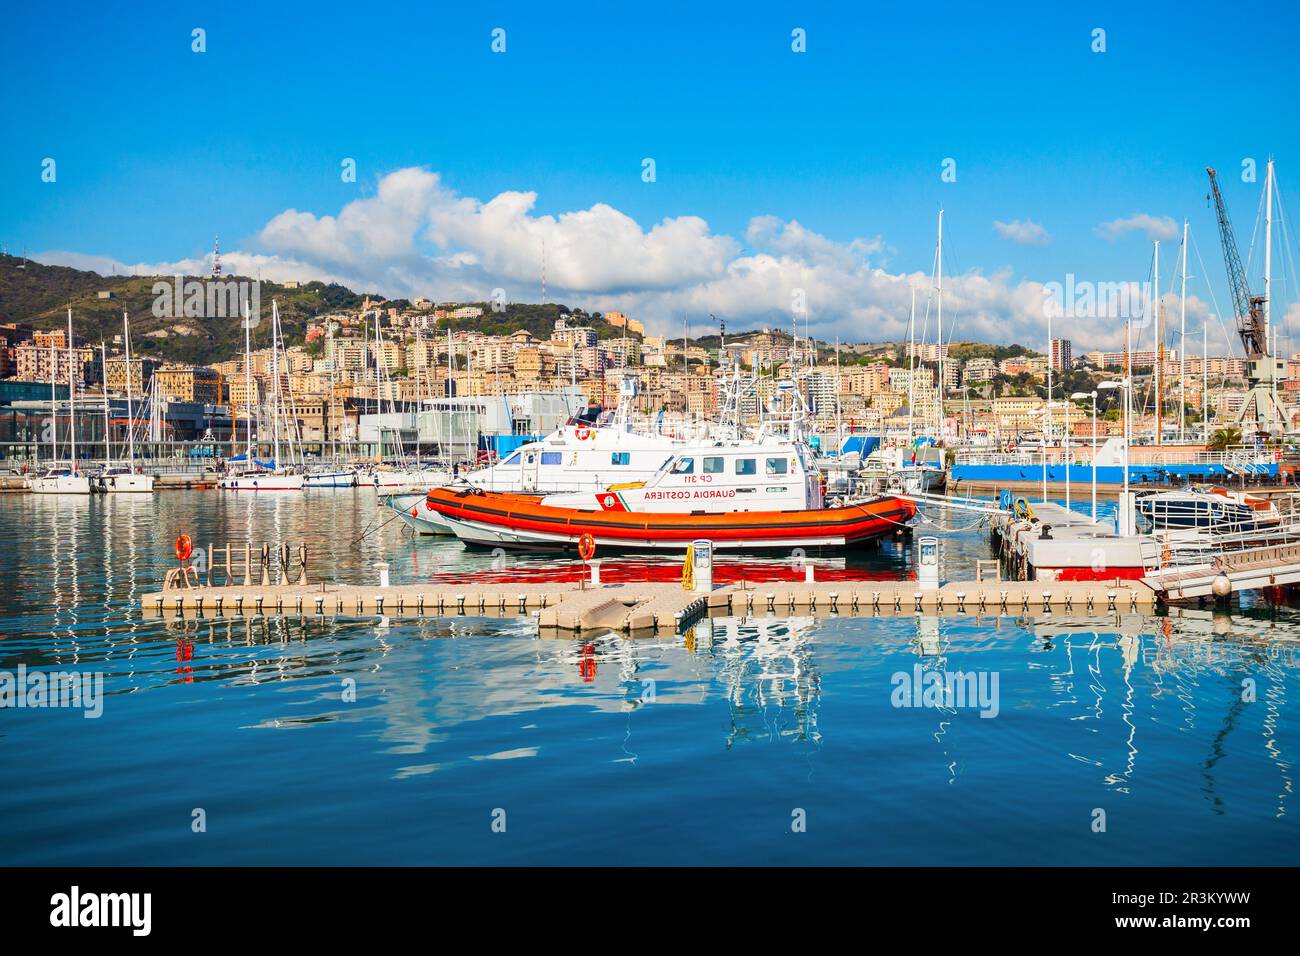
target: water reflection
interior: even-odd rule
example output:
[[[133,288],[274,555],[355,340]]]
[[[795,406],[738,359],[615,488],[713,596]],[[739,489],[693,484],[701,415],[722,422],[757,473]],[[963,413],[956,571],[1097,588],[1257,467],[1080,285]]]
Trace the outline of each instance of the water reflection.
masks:
[[[516,774],[532,761],[582,782],[595,765],[649,773],[657,760],[694,772],[720,757],[775,778],[816,758],[819,785],[834,793],[869,774],[905,805],[1031,766],[1047,797],[1064,786],[1180,810],[1186,819],[1266,814],[1286,820],[1294,786],[1291,759],[1296,723],[1288,705],[1300,644],[1300,615],[1286,607],[1248,606],[1230,613],[1189,607],[1154,616],[1115,615],[1093,619],[953,617],[757,617],[703,619],[683,635],[633,639],[617,633],[542,640],[532,618],[344,620],[321,617],[144,620],[136,604],[172,563],[171,542],[184,531],[202,548],[248,539],[310,543],[309,576],[371,579],[376,561],[388,561],[397,582],[493,571],[493,555],[465,553],[455,541],[417,540],[376,514],[372,493],[351,490],[311,496],[237,496],[203,492],[61,500],[53,496],[15,496],[0,502],[0,534],[15,545],[0,554],[0,669],[88,669],[105,673],[106,722],[122,721],[128,748],[156,721],[194,721],[237,740],[257,732],[285,753],[309,753],[331,741],[330,759],[376,759],[361,779],[410,782],[455,772]],[[890,675],[917,667],[925,674],[998,673],[1002,700],[995,720],[949,704],[905,710],[890,706]],[[5,713],[0,759],[43,748],[53,759],[89,759],[59,725],[18,711]],[[945,543],[952,567],[986,555],[983,537],[974,533]],[[43,798],[18,788],[0,809]],[[151,771],[139,770],[128,785],[148,789]],[[555,569],[524,560],[518,567],[546,574]]]

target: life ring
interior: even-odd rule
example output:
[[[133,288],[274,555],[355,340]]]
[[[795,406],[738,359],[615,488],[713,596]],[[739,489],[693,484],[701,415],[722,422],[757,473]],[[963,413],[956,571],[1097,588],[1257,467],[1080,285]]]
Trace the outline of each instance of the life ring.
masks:
[[[182,534],[176,539],[175,546],[175,555],[180,562],[185,562],[191,557],[193,549],[191,540],[188,535]]]
[[[594,557],[596,548],[594,537],[589,533],[583,533],[579,539],[578,548],[580,557],[585,561],[590,560]]]

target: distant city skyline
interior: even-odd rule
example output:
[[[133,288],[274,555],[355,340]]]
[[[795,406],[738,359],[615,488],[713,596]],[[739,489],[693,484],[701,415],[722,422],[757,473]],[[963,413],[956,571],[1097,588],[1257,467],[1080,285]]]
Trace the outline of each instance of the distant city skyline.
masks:
[[[355,290],[450,301],[486,301],[496,288],[518,303],[545,299],[591,310],[622,310],[660,335],[703,326],[711,312],[739,328],[789,327],[794,310],[805,309],[810,332],[825,341],[905,340],[911,291],[918,291],[918,336],[936,337],[932,283],[938,210],[944,207],[944,337],[1048,349],[1043,287],[1067,282],[1150,283],[1153,239],[1161,239],[1160,289],[1176,295],[1182,220],[1189,220],[1188,352],[1199,352],[1201,325],[1212,312],[1210,352],[1238,351],[1204,166],[1216,165],[1253,280],[1261,270],[1260,238],[1252,239],[1267,157],[1276,157],[1283,207],[1300,169],[1296,139],[1296,66],[1288,44],[1298,14],[1281,4],[1231,18],[1209,4],[1067,12],[954,5],[935,11],[800,9],[760,3],[735,14],[664,3],[651,10],[591,8],[575,19],[516,4],[485,11],[415,9],[402,13],[410,29],[394,33],[353,6],[326,4],[312,17],[233,4],[182,10],[146,3],[137,28],[111,10],[18,3],[0,40],[0,76],[11,95],[0,122],[8,148],[0,158],[0,238],[10,253],[107,272],[208,273],[217,234],[225,273],[342,282]],[[1296,318],[1295,237],[1289,219],[1274,225],[1274,314],[1287,355]],[[1077,352],[1121,344],[1122,319],[1077,317],[1064,329]],[[1206,68],[1215,61],[1239,62],[1249,48],[1250,71]],[[41,54],[51,33],[60,37],[58,58]]]

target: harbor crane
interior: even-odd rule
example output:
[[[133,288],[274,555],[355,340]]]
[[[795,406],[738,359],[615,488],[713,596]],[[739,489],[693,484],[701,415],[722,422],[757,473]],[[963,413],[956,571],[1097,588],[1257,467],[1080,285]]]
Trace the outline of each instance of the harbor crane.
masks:
[[[1240,422],[1253,421],[1256,433],[1282,434],[1287,431],[1287,419],[1277,395],[1276,383],[1285,378],[1286,365],[1270,353],[1269,302],[1273,177],[1273,164],[1271,159],[1267,167],[1266,190],[1266,242],[1264,287],[1263,294],[1257,296],[1251,292],[1224,200],[1218,185],[1215,168],[1207,167],[1228,279],[1230,284],[1237,328],[1246,356],[1250,391],[1238,417]]]

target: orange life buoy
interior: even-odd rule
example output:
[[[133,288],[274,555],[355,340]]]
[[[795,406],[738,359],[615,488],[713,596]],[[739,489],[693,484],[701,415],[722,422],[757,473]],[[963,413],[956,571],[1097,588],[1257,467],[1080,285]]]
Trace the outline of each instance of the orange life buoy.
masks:
[[[183,562],[189,559],[192,554],[192,542],[188,535],[182,534],[176,539],[175,546],[175,554],[178,560]]]
[[[589,533],[583,533],[579,539],[579,543],[578,547],[580,556],[584,561],[592,559],[594,556],[596,547],[594,537]]]
[[[411,509],[410,514],[412,518],[416,518],[418,515],[418,506],[413,505]]]

